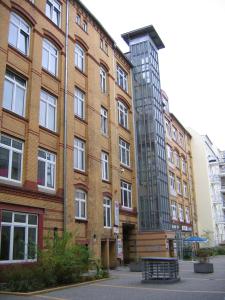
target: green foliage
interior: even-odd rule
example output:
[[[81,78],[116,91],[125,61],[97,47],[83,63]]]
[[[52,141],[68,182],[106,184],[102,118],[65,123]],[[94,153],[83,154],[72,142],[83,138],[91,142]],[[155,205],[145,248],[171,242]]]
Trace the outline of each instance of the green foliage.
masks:
[[[213,256],[214,253],[212,248],[201,248],[197,250],[196,253],[196,257],[201,257],[206,258],[212,256]]]
[[[225,255],[225,246],[216,246],[218,247],[214,247],[214,255]]]
[[[56,236],[53,241],[49,235],[46,240],[46,249],[38,251],[38,263],[31,265],[16,265],[0,273],[0,278],[4,278],[4,280],[7,284],[6,289],[13,291],[17,291],[22,292],[36,290],[57,285],[78,282],[82,274],[88,270],[89,264],[89,252],[87,248],[83,246],[73,244],[71,234],[66,233],[61,237]]]

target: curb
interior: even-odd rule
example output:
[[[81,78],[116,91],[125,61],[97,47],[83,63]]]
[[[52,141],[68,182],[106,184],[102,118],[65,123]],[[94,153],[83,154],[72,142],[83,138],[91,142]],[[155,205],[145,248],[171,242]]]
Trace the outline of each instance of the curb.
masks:
[[[22,292],[16,292],[4,291],[0,291],[0,296],[2,293],[2,295],[6,294],[4,295],[24,296],[28,296],[37,295],[41,294],[55,291],[69,288],[82,286],[85,285],[93,284],[97,282],[105,281],[111,279],[115,278],[114,277],[111,277],[107,278],[100,279],[84,282],[73,284],[61,286],[50,288],[45,289],[32,292],[26,292],[28,293]]]

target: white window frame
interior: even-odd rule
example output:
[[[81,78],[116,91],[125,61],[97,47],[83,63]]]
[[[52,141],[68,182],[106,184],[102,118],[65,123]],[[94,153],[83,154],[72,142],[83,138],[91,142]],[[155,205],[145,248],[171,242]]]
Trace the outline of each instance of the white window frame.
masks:
[[[8,177],[0,176],[0,179],[13,182],[20,183],[22,182],[23,164],[23,155],[24,143],[21,141],[3,134],[0,134],[0,149],[5,149],[9,151],[9,162],[8,173]],[[20,180],[12,179],[12,163],[13,153],[17,153],[21,155],[21,165]],[[5,144],[1,142],[1,137],[4,137],[10,140],[10,146]],[[22,148],[23,149],[20,149],[13,147],[13,141],[21,144]]]
[[[103,211],[104,209],[103,216],[103,222],[104,228],[111,228],[112,226],[112,204],[111,206],[112,202],[111,199],[107,197],[104,197],[103,202]],[[109,214],[109,224],[108,221],[108,212]]]
[[[38,151],[38,161],[41,161],[45,163],[45,181],[44,185],[38,184],[38,187],[42,189],[45,189],[55,191],[56,185],[56,155],[53,153],[45,150],[41,148],[39,148]],[[51,170],[53,170],[52,174],[50,174],[54,176],[53,185],[55,186],[51,187],[48,187],[47,184],[48,172],[48,168],[49,164],[51,166]],[[39,156],[39,151],[42,151],[44,154],[45,152],[45,158]],[[48,158],[50,155],[51,159]]]
[[[81,23],[81,17],[78,13],[76,16],[76,20],[75,18],[76,21],[76,25],[77,23],[80,27]]]
[[[103,151],[101,153],[101,166],[102,176],[102,180],[109,181],[109,154]]]
[[[80,189],[76,189],[75,194],[75,207],[76,209],[76,203],[78,203],[79,210],[78,212],[75,210],[75,219],[79,219],[86,220],[87,218],[87,194],[84,190]],[[82,204],[84,204],[85,210],[85,215],[83,218],[81,215],[81,210]],[[77,194],[78,192],[81,193],[83,193],[84,197],[85,198],[79,198]]]
[[[127,209],[132,209],[132,187],[130,183],[123,181],[121,181],[121,197],[122,207],[126,208]],[[125,193],[127,193],[127,197],[128,205],[125,205],[124,203]]]
[[[119,138],[119,147],[120,159],[120,163],[128,167],[130,167],[130,144],[126,142],[126,141],[121,138]],[[124,152],[125,160],[126,161],[123,161],[123,154]]]
[[[177,220],[177,205],[175,201],[171,201],[171,212],[172,220]]]
[[[107,87],[107,73],[105,69],[103,68],[105,67],[100,66],[100,85],[101,91],[102,93],[106,93]]]
[[[36,214],[31,213],[13,212],[6,210],[4,210],[4,211],[13,213],[12,214],[12,221],[10,222],[1,222],[1,228],[4,227],[10,227],[10,241],[9,256],[9,260],[0,260],[0,264],[4,263],[13,263],[28,262],[32,262],[37,261],[37,250],[34,259],[28,259],[28,229],[31,228],[35,228],[36,230],[36,239],[35,243],[37,248],[38,242],[38,215]],[[14,230],[15,226],[16,228],[20,227],[25,228],[25,233],[24,254],[25,258],[21,260],[13,260],[13,256],[14,236]],[[28,219],[29,215],[33,215],[37,216],[37,224],[28,224]],[[16,222],[15,219],[15,215],[26,215],[26,222]],[[1,242],[1,233],[0,235],[0,244]]]
[[[174,154],[174,162],[176,167],[180,169],[180,158],[179,154],[175,149]]]
[[[167,120],[165,120],[166,133],[168,137],[171,137],[171,125],[169,121]]]
[[[75,45],[75,65],[80,71],[84,72],[85,70],[85,51],[77,42]]]
[[[75,87],[74,98],[74,114],[80,118],[84,120],[85,118],[85,93],[81,90],[79,88]]]
[[[176,179],[177,183],[177,190],[178,194],[182,195],[182,187],[181,180],[178,176]]]
[[[87,21],[84,20],[82,25],[82,29],[85,30],[83,31],[87,33],[88,25]]]
[[[126,72],[118,65],[117,66],[117,82],[120,87],[127,92],[128,90],[128,76]]]
[[[75,138],[74,141],[74,169],[77,170],[84,172],[85,170],[85,142],[82,140],[78,138]],[[83,169],[82,166],[82,162],[79,162],[79,158],[81,157],[83,161]]]
[[[172,133],[173,137],[172,135],[173,139],[174,140],[177,142],[178,138],[178,133],[177,129],[173,126],[172,127]]]
[[[184,222],[184,212],[183,207],[180,203],[179,205],[179,209],[178,207],[179,211],[179,221]]]
[[[187,198],[188,196],[188,188],[187,183],[183,181],[183,196]]]
[[[122,101],[118,100],[118,105],[117,103],[118,111],[118,123],[123,127],[127,129],[128,129],[129,125],[128,127],[128,119],[129,115],[128,108]]]
[[[27,22],[24,21],[20,16],[13,12],[12,12],[10,16],[10,24],[8,40],[9,44],[14,47],[22,53],[27,56],[29,55],[30,39],[30,27]],[[13,26],[17,28],[17,39],[16,44],[10,43],[9,38],[10,40],[10,34],[11,26]],[[21,42],[21,35],[25,36],[25,43],[27,43],[27,51],[25,51],[21,50],[20,46]],[[27,33],[24,29],[24,27],[27,28]],[[16,21],[15,19],[17,19],[17,23]],[[25,46],[24,48],[26,48]]]
[[[185,207],[185,217],[186,223],[190,224],[190,211],[189,207]]]
[[[101,107],[101,130],[102,134],[107,135],[108,133],[108,110],[103,107]]]
[[[61,5],[59,1],[55,0],[46,0],[46,16],[55,24],[59,27],[61,26]],[[54,9],[58,13],[59,17],[58,23],[54,21],[53,14]],[[50,10],[50,15],[47,14],[47,6],[49,2]]]
[[[169,162],[173,164],[174,163],[173,150],[171,146],[167,144],[166,147],[167,145],[167,157]]]
[[[57,125],[56,127],[57,121],[57,101],[56,97],[53,96],[47,92],[45,90],[41,89],[40,98],[40,102],[41,102],[45,103],[46,107],[45,118],[45,124],[42,124],[41,121],[41,114],[43,114],[43,112],[41,110],[41,106],[40,104],[39,122],[40,125],[52,131],[56,132],[57,130]],[[55,122],[54,123],[54,127],[53,129],[51,128],[50,127],[48,123],[49,123],[49,110],[51,106],[54,110],[54,118]],[[50,100],[51,98],[52,100],[52,101]],[[45,95],[46,97],[43,96]]]
[[[4,82],[3,99],[3,107],[15,113],[24,117],[25,116],[26,104],[26,93],[27,81],[13,72],[6,70]],[[13,84],[13,92],[11,101],[10,106],[11,104],[11,109],[7,108],[4,97],[5,83],[6,81],[11,82],[9,83]],[[22,115],[17,112],[16,109],[17,88],[23,89],[24,93],[23,107],[23,111]],[[21,84],[20,81],[24,81],[24,85]],[[11,74],[11,76],[8,75]]]
[[[57,48],[48,40],[47,39],[43,39],[42,59],[42,67],[49,72],[55,76],[59,75],[58,74],[58,54],[59,52]],[[55,71],[56,72],[52,72],[50,66],[51,61],[50,57],[53,56],[56,63],[55,68],[54,67]],[[43,61],[44,49],[47,53],[48,66],[47,67],[43,66]],[[56,51],[56,55],[55,53]]]
[[[182,171],[185,175],[187,172],[187,162],[186,161],[183,157],[181,158],[182,162]]]
[[[175,174],[171,172],[169,172],[169,180],[170,192],[172,195],[176,194],[175,179]]]

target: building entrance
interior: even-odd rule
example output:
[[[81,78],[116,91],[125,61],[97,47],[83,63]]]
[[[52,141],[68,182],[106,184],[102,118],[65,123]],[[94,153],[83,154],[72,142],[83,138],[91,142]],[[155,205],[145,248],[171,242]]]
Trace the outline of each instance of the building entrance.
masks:
[[[123,258],[124,264],[129,264],[135,257],[136,250],[135,243],[135,238],[131,236],[134,235],[135,224],[130,224],[124,223],[122,224],[123,236]]]

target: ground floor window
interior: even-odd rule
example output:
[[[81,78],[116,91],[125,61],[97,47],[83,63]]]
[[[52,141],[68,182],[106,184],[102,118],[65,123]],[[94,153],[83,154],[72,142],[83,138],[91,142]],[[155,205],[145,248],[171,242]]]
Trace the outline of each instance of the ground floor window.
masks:
[[[24,213],[7,211],[2,211],[1,225],[0,238],[0,262],[32,261],[36,260],[37,256],[36,252],[37,248],[37,238],[38,222],[38,218],[36,214],[28,214]]]

